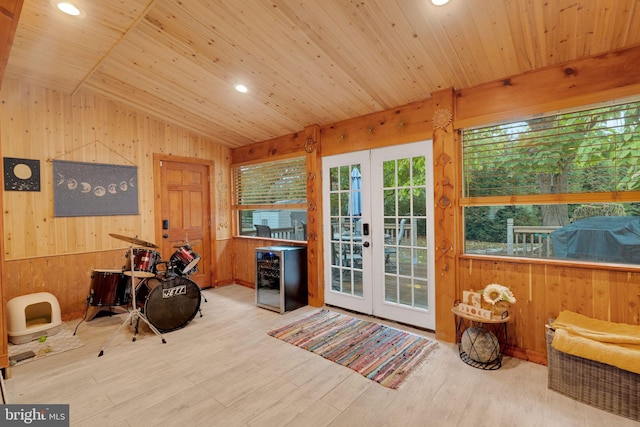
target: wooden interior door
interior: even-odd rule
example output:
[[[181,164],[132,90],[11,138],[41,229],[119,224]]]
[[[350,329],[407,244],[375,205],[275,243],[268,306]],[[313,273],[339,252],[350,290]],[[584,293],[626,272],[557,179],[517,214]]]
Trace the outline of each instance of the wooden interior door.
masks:
[[[212,165],[187,161],[176,161],[163,159],[159,161],[161,213],[159,226],[162,230],[161,249],[161,258],[169,262],[180,246],[188,243],[194,252],[200,256],[200,260],[196,266],[198,270],[189,276],[201,288],[212,286],[212,267],[210,221],[210,187],[209,176],[213,176]]]

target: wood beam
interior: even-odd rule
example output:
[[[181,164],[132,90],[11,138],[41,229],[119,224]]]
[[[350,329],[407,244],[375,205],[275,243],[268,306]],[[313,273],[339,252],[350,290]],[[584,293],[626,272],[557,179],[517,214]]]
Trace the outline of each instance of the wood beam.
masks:
[[[457,203],[460,186],[459,184],[458,143],[452,120],[455,110],[454,93],[453,88],[437,92],[432,95],[433,115],[433,129],[434,204],[435,239],[436,245],[435,249],[436,299],[435,303],[436,317],[436,339],[452,342],[455,341],[455,328],[453,316],[451,310],[454,301],[461,292],[457,287],[457,258],[459,250],[457,226],[460,222],[460,209]]]
[[[321,176],[322,166],[320,136],[320,128],[316,125],[306,127],[304,132],[307,174],[307,274],[309,305],[319,307],[324,306],[324,291],[322,221],[322,183]]]
[[[522,74],[508,78],[457,91],[454,127],[460,129],[487,124],[559,110],[640,94],[640,73],[637,68],[640,63],[640,46],[637,46]]]
[[[231,155],[231,162],[233,166],[242,164],[264,162],[272,161],[292,157],[300,156],[305,154],[305,143],[308,136],[305,130],[276,138],[233,149]]]

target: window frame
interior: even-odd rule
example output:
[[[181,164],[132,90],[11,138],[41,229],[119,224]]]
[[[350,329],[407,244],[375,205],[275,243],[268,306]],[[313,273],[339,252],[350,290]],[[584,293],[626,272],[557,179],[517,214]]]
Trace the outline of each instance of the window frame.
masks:
[[[459,173],[461,186],[459,202],[462,230],[460,239],[463,256],[476,256],[496,258],[504,258],[514,256],[500,254],[482,255],[467,251],[465,208],[475,207],[534,205],[561,205],[611,203],[640,203],[640,190],[588,192],[571,192],[548,194],[524,194],[473,196],[466,196],[464,190],[468,184],[465,175],[464,140],[464,129],[460,129],[460,149],[459,153],[460,165]],[[542,117],[555,116],[610,106],[640,102],[640,96],[626,99],[614,100],[603,103],[582,106],[565,110],[560,110],[532,116],[511,118],[503,122],[474,126],[467,129],[480,129],[503,124],[515,123]],[[516,256],[517,259],[529,262],[533,260],[548,262],[559,262],[576,264],[603,265],[607,262],[576,259],[554,258],[541,258],[522,256]],[[640,264],[623,264],[629,266],[640,267]],[[637,123],[640,127],[640,119]]]
[[[231,207],[234,219],[234,237],[251,238],[256,238],[272,240],[291,241],[299,243],[307,242],[306,237],[304,240],[275,237],[266,238],[248,234],[242,234],[242,222],[241,213],[244,211],[254,211],[258,210],[271,211],[307,211],[306,176],[306,156],[302,155],[296,155],[296,156],[265,160],[260,162],[251,162],[233,165],[231,169],[232,181],[232,202]],[[238,180],[239,170],[244,167],[251,167],[254,171],[263,167],[267,169],[269,174],[274,173],[272,169],[276,169],[287,164],[291,164],[296,165],[296,173],[289,176],[296,179],[296,189],[293,196],[297,199],[289,199],[277,200],[272,203],[242,203],[239,199],[241,196]],[[298,203],[283,203],[283,201],[300,200]],[[301,198],[300,188],[304,189],[304,199]],[[280,178],[286,178],[287,175],[281,175]]]

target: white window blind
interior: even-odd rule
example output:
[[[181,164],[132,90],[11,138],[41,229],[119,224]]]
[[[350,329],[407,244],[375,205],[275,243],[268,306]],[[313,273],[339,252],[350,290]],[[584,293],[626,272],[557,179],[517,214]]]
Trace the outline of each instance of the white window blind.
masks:
[[[619,192],[640,190],[640,101],[625,104],[602,106],[581,111],[553,115],[463,131],[463,163],[464,197],[486,197],[516,195],[589,193],[598,192]]]
[[[301,157],[289,159],[237,167],[234,171],[235,177],[234,181],[236,204],[240,206],[253,205],[267,205],[281,203],[306,203],[306,157]]]

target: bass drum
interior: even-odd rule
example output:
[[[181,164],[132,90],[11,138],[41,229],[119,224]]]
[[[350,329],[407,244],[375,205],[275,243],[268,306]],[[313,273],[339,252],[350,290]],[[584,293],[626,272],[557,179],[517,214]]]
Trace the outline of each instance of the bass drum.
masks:
[[[148,321],[160,332],[167,332],[183,328],[193,319],[199,310],[201,299],[200,290],[196,283],[185,277],[177,276],[162,280],[155,278],[144,279],[136,288],[136,304],[141,307]]]

